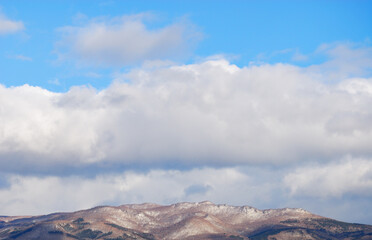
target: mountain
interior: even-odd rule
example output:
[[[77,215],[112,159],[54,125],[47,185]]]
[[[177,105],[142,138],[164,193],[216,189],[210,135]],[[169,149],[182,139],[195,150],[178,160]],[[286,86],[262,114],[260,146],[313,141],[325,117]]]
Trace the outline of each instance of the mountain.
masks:
[[[246,206],[240,206],[217,205],[210,202],[201,202],[199,203],[179,203],[167,206],[152,204],[123,205],[117,207],[105,206],[69,213],[56,213],[42,216],[12,217],[0,216],[0,239],[16,239],[20,240],[39,239],[47,240],[70,239],[98,239],[105,240],[140,239],[144,240],[167,239],[190,239],[238,240],[249,239],[258,240],[269,239],[273,240],[292,239],[372,239],[372,225],[367,225],[346,223],[316,215],[302,209],[296,209],[290,208],[261,210]]]

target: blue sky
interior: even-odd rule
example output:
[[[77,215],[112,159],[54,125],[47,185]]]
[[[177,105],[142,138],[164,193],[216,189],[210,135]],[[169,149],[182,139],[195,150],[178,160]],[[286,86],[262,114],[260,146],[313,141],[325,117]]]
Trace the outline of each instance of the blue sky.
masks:
[[[195,46],[183,58],[173,59],[181,63],[190,63],[202,58],[218,54],[229,56],[233,62],[239,66],[244,66],[256,61],[262,61],[271,63],[280,62],[294,62],[291,58],[294,53],[310,55],[323,43],[345,42],[370,43],[371,30],[370,26],[371,18],[370,14],[371,5],[370,1],[283,1],[235,1],[231,3],[224,1],[92,1],[88,4],[84,1],[25,1],[1,1],[1,11],[7,18],[24,22],[24,29],[18,33],[1,37],[1,73],[2,84],[9,86],[18,86],[26,83],[35,86],[41,86],[54,91],[67,91],[70,86],[88,84],[97,88],[107,87],[111,82],[113,73],[128,70],[131,66],[108,66],[91,68],[91,66],[77,67],[75,63],[69,61],[57,62],[56,43],[60,40],[61,35],[58,29],[65,26],[73,26],[78,24],[80,18],[90,19],[104,16],[109,17],[116,17],[141,13],[150,13],[154,15],[152,20],[146,22],[148,29],[157,29],[176,22],[186,21],[196,29],[192,30],[200,34]],[[306,65],[321,62],[325,56],[312,56],[306,61],[299,61],[295,64]],[[15,59],[15,56],[25,56],[28,60]],[[58,78],[60,85],[51,84]],[[95,77],[89,76],[90,71],[95,73]]]
[[[41,214],[59,211],[72,211],[99,205],[150,202],[166,204],[182,201],[209,201],[238,205],[248,205],[260,208],[300,207],[321,215],[346,221],[372,224],[372,215],[364,209],[372,209],[372,90],[371,1],[102,1],[0,1],[0,215]]]

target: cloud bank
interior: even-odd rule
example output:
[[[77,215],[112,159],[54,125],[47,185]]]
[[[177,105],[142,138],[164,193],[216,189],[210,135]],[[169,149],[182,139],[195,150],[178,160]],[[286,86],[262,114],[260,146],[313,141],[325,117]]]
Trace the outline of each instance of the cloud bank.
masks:
[[[344,219],[365,207],[370,208],[371,177],[372,141],[372,79],[367,75],[370,68],[368,62],[372,57],[370,48],[353,49],[348,46],[338,46],[333,49],[327,49],[330,59],[323,64],[305,67],[286,64],[267,64],[239,67],[222,58],[183,65],[174,64],[139,67],[123,74],[118,74],[109,87],[100,91],[88,86],[77,86],[64,93],[55,93],[42,88],[27,85],[12,87],[0,86],[0,166],[3,177],[0,183],[0,204],[3,214],[17,214],[30,208],[32,213],[45,213],[51,211],[73,210],[103,204],[116,204],[147,201],[163,203],[210,200],[216,202],[261,207],[304,207],[317,213]],[[352,207],[334,203],[348,197],[354,198]],[[365,64],[350,60],[345,56],[362,57]],[[368,213],[356,218],[372,222]],[[66,195],[72,203],[59,202]],[[48,199],[49,204],[40,203],[39,199]],[[341,68],[347,61],[349,69]]]
[[[177,65],[152,69],[137,69],[118,77],[109,88],[99,91],[86,86],[74,87],[65,93],[56,93],[27,85],[16,87],[0,87],[2,107],[0,113],[0,154],[2,158],[41,166],[46,164],[52,166],[56,164],[82,166],[97,163],[118,163],[124,165],[147,164],[160,166],[175,163],[181,166],[230,165],[253,163],[272,163],[277,164],[315,160],[327,161],[348,155],[359,156],[371,156],[372,128],[371,123],[372,79],[351,77],[332,83],[324,82],[317,73],[304,68],[283,64],[251,66],[241,68],[221,59],[186,65]],[[7,160],[2,160],[2,168],[12,167]]]

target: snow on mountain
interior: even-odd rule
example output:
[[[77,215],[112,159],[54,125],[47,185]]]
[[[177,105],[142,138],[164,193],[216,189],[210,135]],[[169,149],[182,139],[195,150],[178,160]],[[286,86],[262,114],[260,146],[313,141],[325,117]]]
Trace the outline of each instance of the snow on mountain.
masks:
[[[146,239],[150,240],[159,239],[171,240],[182,239],[319,239],[372,239],[372,226],[345,223],[315,215],[305,210],[289,208],[260,210],[249,206],[232,206],[221,204],[214,204],[207,201],[198,203],[183,202],[165,206],[151,203],[122,205],[117,207],[105,206],[69,213],[56,213],[44,216],[24,217],[0,217],[0,239],[100,239],[104,240],[125,239]]]

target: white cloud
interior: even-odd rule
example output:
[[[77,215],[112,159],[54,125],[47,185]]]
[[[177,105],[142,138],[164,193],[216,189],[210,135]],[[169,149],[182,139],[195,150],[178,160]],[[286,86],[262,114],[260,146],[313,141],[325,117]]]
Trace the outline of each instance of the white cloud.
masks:
[[[103,75],[93,72],[88,72],[84,74],[85,77],[96,78],[101,78],[102,76]]]
[[[162,166],[169,164],[176,164],[181,166],[222,165],[253,163],[276,163],[302,162],[314,159],[331,159],[350,154],[354,156],[371,156],[372,129],[370,124],[372,117],[372,95],[368,89],[372,88],[372,78],[349,78],[333,84],[319,82],[318,76],[306,69],[284,64],[253,66],[241,68],[221,59],[186,65],[178,65],[133,70],[127,74],[119,76],[110,87],[101,91],[86,87],[73,87],[66,93],[54,93],[37,87],[25,86],[8,88],[0,86],[0,100],[2,104],[0,112],[0,152],[2,169],[10,169],[10,160],[34,165],[57,164],[77,166],[102,162],[127,165],[140,164]]]
[[[323,64],[303,68],[287,64],[238,67],[221,58],[210,59],[193,64],[177,65],[170,61],[145,61],[141,68],[133,69],[125,74],[118,74],[110,87],[99,91],[91,87],[77,86],[64,93],[55,93],[41,88],[27,85],[15,87],[0,86],[0,167],[9,184],[0,188],[0,214],[30,214],[73,210],[103,204],[120,204],[132,202],[155,202],[162,203],[210,200],[215,202],[260,207],[305,207],[322,215],[329,206],[329,215],[347,220],[355,212],[361,213],[366,221],[372,221],[365,209],[371,208],[372,177],[372,107],[372,78],[366,76],[371,67],[369,64],[372,54],[369,48],[353,49],[336,48],[339,54]],[[82,169],[96,177],[72,176]],[[149,172],[143,173],[127,171],[119,174],[117,169],[140,169]],[[344,204],[343,200],[348,197],[353,198]],[[355,66],[342,67],[346,62]],[[38,175],[22,176],[25,172]],[[172,166],[179,170],[167,170]],[[42,177],[46,172],[51,175]],[[52,176],[57,173],[64,176]]]
[[[24,29],[24,25],[22,21],[15,21],[8,19],[3,15],[0,12],[0,35],[11,34],[20,31]]]
[[[311,56],[301,53],[300,50],[297,48],[286,48],[288,49],[284,49],[277,51],[276,51],[269,53],[261,53],[256,56],[256,58],[258,61],[258,63],[262,63],[262,61],[264,61],[273,60],[277,58],[282,59],[279,61],[283,62],[283,58],[288,58],[288,60],[296,62],[306,62],[309,58]]]
[[[126,171],[119,173],[101,173],[92,178],[81,176],[24,176],[16,174],[2,175],[3,184],[0,188],[0,215],[20,215],[43,214],[55,212],[80,210],[100,205],[117,205],[135,203],[151,202],[161,204],[168,204],[185,201],[203,201],[208,200],[218,204],[246,205],[263,209],[267,208],[300,207],[325,216],[347,221],[371,222],[370,213],[364,210],[371,208],[370,196],[371,188],[371,165],[368,161],[359,159],[354,162],[350,160],[309,168],[302,168],[289,174],[287,168],[255,167],[250,166],[227,168],[198,168],[187,170],[169,170],[155,169],[145,172]],[[340,196],[339,192],[353,194],[351,200],[337,199],[327,197]],[[288,194],[286,187],[292,190],[292,195]]]
[[[253,198],[247,191],[253,187],[249,185],[249,177],[232,168],[214,169],[208,168],[185,171],[169,170],[153,170],[147,173],[125,172],[121,174],[99,175],[92,179],[74,176],[70,177],[57,177],[53,176],[43,177],[13,175],[8,177],[9,187],[0,189],[0,210],[1,214],[12,215],[43,214],[58,211],[69,211],[78,210],[104,204],[116,204],[150,202],[166,204],[182,201],[202,201],[206,199],[222,203],[226,202],[244,204],[245,200]],[[208,189],[190,194],[190,186],[208,186]],[[244,195],[238,198],[237,195]],[[235,201],[231,197],[235,196]]]
[[[353,159],[349,158],[340,161],[327,164],[298,168],[296,171],[285,176],[284,181],[285,185],[289,188],[292,195],[302,196],[319,197],[323,198],[332,197],[341,198],[343,195],[348,194],[356,196],[372,196],[372,160],[368,159]]]
[[[306,61],[310,58],[308,56],[303,54],[300,52],[299,51],[297,48],[292,57],[293,62],[294,61]]]
[[[372,67],[372,47],[368,46],[358,46],[357,44],[347,43],[334,43],[332,44],[323,44],[316,50],[316,54],[320,55],[324,55],[329,59],[324,63],[319,65],[315,65],[309,68],[312,71],[317,71],[325,77],[327,78],[327,81],[337,81],[340,79],[347,78],[351,76],[370,76]]]
[[[190,50],[200,38],[200,33],[196,32],[191,24],[184,22],[177,23],[160,28],[152,29],[145,24],[146,18],[150,18],[148,14],[139,14],[141,15],[125,16],[120,18],[108,19],[94,19],[82,26],[68,26],[60,29],[63,35],[62,39],[57,45],[60,59],[66,59],[77,58],[78,64],[109,65],[122,66],[140,63],[146,60],[169,59],[177,59],[189,54]]]
[[[27,56],[22,55],[20,54],[21,55],[17,55],[9,56],[9,58],[10,58],[23,61],[32,61],[32,58]]]
[[[58,78],[54,78],[56,79],[50,80],[47,82],[50,84],[59,86],[60,84],[61,86],[61,84]]]

